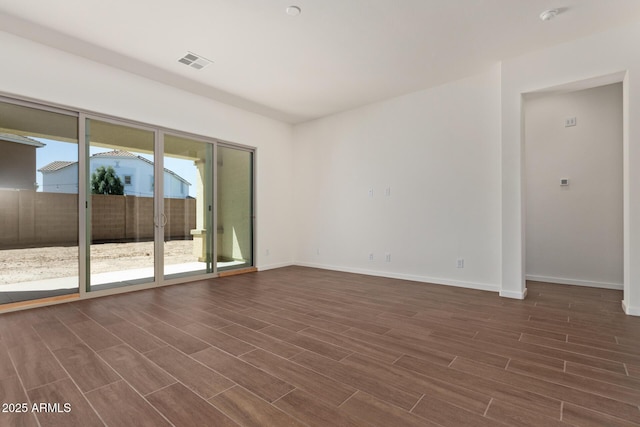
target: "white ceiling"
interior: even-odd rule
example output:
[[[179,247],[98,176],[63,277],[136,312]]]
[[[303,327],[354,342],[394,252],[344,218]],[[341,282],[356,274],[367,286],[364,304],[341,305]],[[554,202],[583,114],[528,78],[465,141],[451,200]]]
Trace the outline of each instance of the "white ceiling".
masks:
[[[500,60],[640,20],[640,0],[142,0],[0,0],[0,29],[218,100],[285,121],[295,123],[423,89],[479,72]],[[189,50],[214,61],[208,68],[198,71],[177,62]],[[552,21],[542,22],[537,15],[548,8],[562,8],[561,13]],[[291,4],[300,6],[302,13],[296,17],[285,15],[285,8]]]

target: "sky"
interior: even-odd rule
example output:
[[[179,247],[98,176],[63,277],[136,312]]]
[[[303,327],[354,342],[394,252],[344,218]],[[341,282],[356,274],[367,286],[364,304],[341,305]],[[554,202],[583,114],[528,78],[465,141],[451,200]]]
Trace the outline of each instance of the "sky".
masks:
[[[36,148],[36,170],[41,168],[54,161],[78,161],[78,144],[61,142],[58,141],[31,137],[47,145],[41,148]],[[164,167],[174,172],[192,184],[189,188],[189,195],[196,198],[196,179],[197,170],[192,161],[165,157],[164,162]],[[111,150],[99,147],[90,147],[90,155]],[[42,191],[43,185],[41,172],[37,172],[38,191]],[[152,161],[154,160],[152,155],[136,153]]]

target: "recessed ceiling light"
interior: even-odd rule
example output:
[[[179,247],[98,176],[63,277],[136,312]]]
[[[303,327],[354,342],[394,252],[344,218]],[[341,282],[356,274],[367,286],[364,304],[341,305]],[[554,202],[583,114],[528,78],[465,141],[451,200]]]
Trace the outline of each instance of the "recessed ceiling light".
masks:
[[[197,54],[191,52],[187,52],[182,58],[178,59],[178,62],[182,63],[195,69],[199,70],[204,68],[213,62]]]
[[[539,15],[541,20],[544,21],[548,21],[554,18],[558,15],[559,11],[558,9],[550,9],[544,11]]]
[[[301,12],[301,8],[297,6],[293,5],[288,7],[285,10],[286,13],[291,16],[296,16],[300,14]]]

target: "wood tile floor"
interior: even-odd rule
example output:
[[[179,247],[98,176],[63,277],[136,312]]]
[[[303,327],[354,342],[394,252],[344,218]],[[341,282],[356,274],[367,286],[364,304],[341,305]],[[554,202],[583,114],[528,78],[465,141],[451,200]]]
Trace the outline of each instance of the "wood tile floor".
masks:
[[[620,305],[621,291],[532,283],[525,301],[503,299],[493,293],[297,267],[276,270],[150,290],[0,315],[0,426],[287,426],[625,426],[640,425],[640,319],[623,315]],[[27,403],[27,412],[16,412],[20,403]]]

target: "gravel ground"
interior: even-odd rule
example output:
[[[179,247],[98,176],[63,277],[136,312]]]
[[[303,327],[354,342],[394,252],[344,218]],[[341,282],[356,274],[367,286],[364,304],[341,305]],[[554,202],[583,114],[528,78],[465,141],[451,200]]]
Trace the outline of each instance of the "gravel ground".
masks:
[[[22,249],[0,250],[0,285],[56,278],[77,276],[78,272],[78,247],[44,247]],[[114,243],[91,245],[92,273],[100,273],[112,271],[149,267],[153,266],[153,242],[138,242],[134,243]],[[179,264],[198,261],[193,254],[193,241],[187,240],[165,241],[165,263],[170,264]]]

